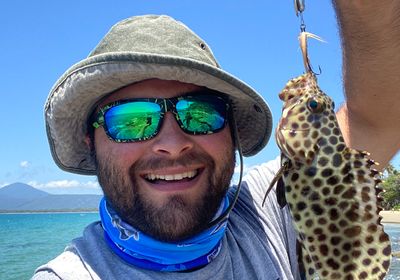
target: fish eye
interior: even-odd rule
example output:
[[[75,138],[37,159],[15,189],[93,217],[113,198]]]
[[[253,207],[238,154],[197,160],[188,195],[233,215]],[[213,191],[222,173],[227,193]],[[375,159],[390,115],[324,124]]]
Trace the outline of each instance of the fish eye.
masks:
[[[307,106],[312,113],[322,113],[325,108],[325,104],[322,102],[321,102],[314,98],[310,98],[307,103]]]

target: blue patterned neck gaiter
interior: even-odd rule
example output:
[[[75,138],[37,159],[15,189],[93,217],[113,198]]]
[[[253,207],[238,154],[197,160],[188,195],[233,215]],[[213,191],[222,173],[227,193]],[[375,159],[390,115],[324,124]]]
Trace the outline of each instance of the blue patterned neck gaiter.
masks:
[[[168,243],[157,240],[134,228],[122,220],[107,202],[104,197],[100,203],[99,211],[103,228],[105,232],[105,239],[110,248],[120,257],[130,264],[146,269],[160,271],[182,271],[197,268],[205,265],[211,262],[217,256],[221,249],[222,241],[227,225],[227,219],[223,220],[219,223],[191,238],[177,243]],[[218,218],[229,206],[229,200],[226,195],[214,219]]]

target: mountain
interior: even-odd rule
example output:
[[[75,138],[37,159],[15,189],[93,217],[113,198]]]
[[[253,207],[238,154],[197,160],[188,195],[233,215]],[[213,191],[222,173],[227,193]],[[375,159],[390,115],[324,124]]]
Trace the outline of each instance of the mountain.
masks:
[[[0,188],[0,212],[10,212],[14,211],[18,212],[41,211],[66,211],[89,210],[94,210],[98,208],[99,202],[102,196],[98,195],[83,194],[79,195],[69,195],[65,194],[55,195],[39,190],[29,185],[21,183],[16,183]]]

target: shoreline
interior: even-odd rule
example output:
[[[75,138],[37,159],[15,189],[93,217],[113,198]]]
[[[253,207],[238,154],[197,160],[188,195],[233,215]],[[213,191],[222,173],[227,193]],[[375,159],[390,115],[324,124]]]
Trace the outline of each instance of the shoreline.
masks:
[[[400,225],[400,211],[396,211],[387,210],[379,212],[381,217],[382,217],[382,223],[399,223]]]

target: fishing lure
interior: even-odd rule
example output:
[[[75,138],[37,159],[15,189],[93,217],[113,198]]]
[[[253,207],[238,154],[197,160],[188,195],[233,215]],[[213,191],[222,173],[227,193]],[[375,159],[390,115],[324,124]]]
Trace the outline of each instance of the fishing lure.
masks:
[[[306,279],[383,279],[389,269],[391,258],[391,247],[389,237],[384,231],[379,214],[381,199],[378,194],[383,190],[379,187],[379,172],[371,167],[376,163],[368,158],[369,153],[352,149],[346,146],[337,121],[332,100],[318,86],[316,76],[309,65],[305,40],[310,36],[308,32],[300,35],[307,73],[289,81],[278,96],[284,103],[281,118],[276,130],[276,141],[282,153],[282,166],[271,185],[277,183],[278,200],[281,206],[288,205],[298,234],[302,252],[302,261]]]

